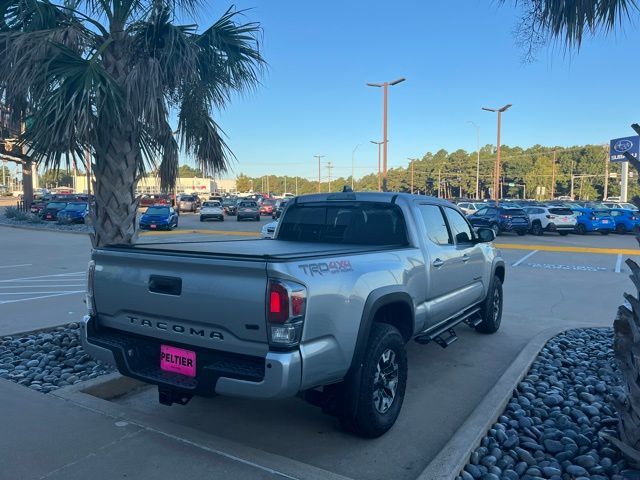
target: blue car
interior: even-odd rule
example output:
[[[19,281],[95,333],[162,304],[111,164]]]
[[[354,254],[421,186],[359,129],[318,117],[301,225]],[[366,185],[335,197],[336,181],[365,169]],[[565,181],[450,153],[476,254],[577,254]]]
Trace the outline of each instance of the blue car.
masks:
[[[139,228],[142,230],[172,230],[178,226],[178,215],[172,206],[161,205],[152,205],[147,210],[142,216],[139,223]]]
[[[640,227],[640,212],[637,210],[621,209],[615,208],[610,210],[610,214],[613,218],[615,223],[615,229],[616,233],[623,234],[629,232],[637,232]]]
[[[609,210],[598,210],[587,208],[572,208],[577,217],[577,223],[575,229],[575,233],[583,235],[589,232],[598,232],[604,235],[614,232],[616,227],[614,219],[611,215]]]
[[[489,205],[481,208],[474,213],[466,217],[474,227],[485,227],[493,229],[496,236],[504,232],[515,232],[519,235],[525,235],[530,227],[529,217],[522,208],[509,208],[502,206]]]
[[[85,220],[88,213],[88,203],[80,202],[69,202],[64,209],[60,210],[57,215],[58,220],[65,221],[71,223],[85,223]]]

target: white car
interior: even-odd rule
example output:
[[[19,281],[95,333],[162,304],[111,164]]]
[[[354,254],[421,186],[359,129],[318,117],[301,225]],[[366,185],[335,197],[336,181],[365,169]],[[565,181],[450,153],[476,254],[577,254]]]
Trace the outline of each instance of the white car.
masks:
[[[211,219],[215,220],[224,221],[224,212],[221,203],[218,201],[206,201],[202,203],[200,214],[200,222]]]
[[[275,233],[278,223],[279,222],[275,221],[264,225],[261,231],[261,238],[264,239],[273,239],[275,234]]]
[[[456,205],[467,215],[469,215],[474,213],[480,209],[487,206],[487,204],[486,203],[478,202],[460,202]]]
[[[543,235],[545,231],[550,232],[556,232],[563,236],[574,231],[577,223],[577,219],[572,210],[566,207],[558,206],[533,206],[523,208],[529,217],[531,226],[530,230],[533,235]]]
[[[623,202],[616,202],[606,201],[602,203],[608,208],[613,209],[624,209],[628,210],[637,211],[639,210],[637,206],[635,204]]]

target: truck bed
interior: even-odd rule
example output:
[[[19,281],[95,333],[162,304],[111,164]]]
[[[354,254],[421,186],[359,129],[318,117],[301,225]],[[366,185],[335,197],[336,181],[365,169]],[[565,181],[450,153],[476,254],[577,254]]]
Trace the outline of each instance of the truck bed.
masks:
[[[104,250],[142,253],[146,254],[200,256],[236,259],[241,260],[268,261],[275,262],[327,256],[362,254],[408,247],[404,246],[389,246],[330,244],[308,243],[293,241],[254,239],[247,240],[210,241],[180,242],[144,243],[128,246],[116,246],[106,247]]]

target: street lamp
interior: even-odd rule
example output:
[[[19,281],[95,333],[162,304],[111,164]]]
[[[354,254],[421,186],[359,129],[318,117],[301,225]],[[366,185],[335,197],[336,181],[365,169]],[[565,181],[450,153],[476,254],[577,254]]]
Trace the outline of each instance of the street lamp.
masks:
[[[501,130],[501,114],[510,108],[513,104],[508,104],[498,109],[491,109],[493,108],[482,107],[482,110],[497,113],[497,153],[494,168],[493,191],[493,200],[500,200],[499,184],[500,168],[501,146],[500,138]]]
[[[354,159],[355,153],[358,148],[360,145],[361,144],[357,144],[353,150],[352,153],[352,166],[351,185],[351,189],[354,190]]]
[[[377,83],[366,83],[367,86],[383,88],[383,146],[383,183],[382,187],[383,191],[387,191],[387,144],[388,140],[387,129],[388,95],[388,87],[393,86],[405,81],[406,79],[403,77],[391,82]]]
[[[477,136],[477,148],[476,183],[476,189],[475,198],[480,201],[479,190],[479,176],[480,154],[480,142],[479,138],[480,132],[479,126],[473,121],[466,121],[475,127]]]
[[[381,142],[373,141],[372,139],[371,143],[378,145],[378,191],[381,191],[381,145],[386,142],[382,141]]]
[[[321,191],[321,158],[323,158],[326,156],[324,155],[316,155],[314,156],[318,161],[318,193],[322,192]]]

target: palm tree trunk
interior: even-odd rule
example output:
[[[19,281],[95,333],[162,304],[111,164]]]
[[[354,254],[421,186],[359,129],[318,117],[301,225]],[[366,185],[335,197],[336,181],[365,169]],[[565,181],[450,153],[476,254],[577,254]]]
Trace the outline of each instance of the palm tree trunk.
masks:
[[[623,377],[624,399],[616,398],[616,406],[619,417],[619,439],[609,438],[623,453],[633,468],[640,468],[640,300],[629,294],[625,294],[626,299],[632,307],[632,311],[625,306],[619,306],[618,315],[614,322],[614,352]],[[640,296],[640,268],[631,258],[625,261],[632,271],[631,279],[636,287],[636,291]]]
[[[135,143],[131,141],[130,136],[122,135],[115,135],[110,137],[105,146],[96,150],[95,183],[94,187],[96,203],[95,213],[91,216],[95,234],[91,237],[94,248],[113,244],[133,244],[137,238],[136,222],[137,202],[135,193],[137,184],[136,173],[140,152]]]

